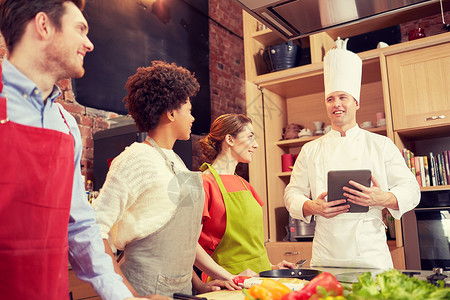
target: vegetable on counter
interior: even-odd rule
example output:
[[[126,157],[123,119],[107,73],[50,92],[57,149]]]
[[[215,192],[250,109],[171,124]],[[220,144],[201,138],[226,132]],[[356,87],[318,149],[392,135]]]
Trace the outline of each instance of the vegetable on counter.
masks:
[[[426,281],[406,275],[395,269],[392,269],[376,275],[376,281],[372,276],[370,272],[363,273],[358,278],[358,282],[352,284],[352,292],[347,297],[347,299],[387,299],[392,300],[415,299],[419,300],[428,299],[438,300],[439,299],[450,299],[450,288],[445,288],[443,281],[439,282],[440,286],[436,286]]]
[[[311,300],[326,299],[332,297],[342,296],[344,288],[341,283],[337,280],[335,276],[327,272],[325,272],[318,275],[307,284],[302,290],[293,292],[286,295],[281,300],[306,300],[313,299]]]
[[[433,300],[450,299],[450,288],[446,287],[444,281],[438,281],[438,286],[432,284],[427,281],[418,278],[410,277],[395,269],[392,269],[379,274],[377,274],[375,279],[369,271],[358,276],[358,282],[352,284],[352,287],[346,286],[345,294],[343,285],[331,273],[325,272],[318,275],[307,284],[303,289],[292,292],[281,283],[271,279],[264,279],[260,285],[255,285],[248,289],[243,290],[247,300],[346,300],[365,300],[369,299],[396,300]]]
[[[279,300],[286,294],[290,293],[292,291],[283,284],[276,281],[272,279],[267,278],[263,279],[261,285],[253,285],[248,289],[244,289],[243,291],[245,295],[245,300]]]
[[[270,291],[266,288],[261,286],[262,285],[254,285],[248,289],[243,289],[243,292],[245,296],[245,300],[270,300],[272,299],[272,295]]]
[[[242,286],[244,282],[246,279],[250,279],[252,277],[248,276],[235,276],[232,280],[234,284],[239,285],[237,286]]]
[[[267,289],[272,293],[273,299],[280,299],[286,294],[290,293],[291,291],[288,287],[281,283],[277,281],[270,279],[263,279],[261,286],[266,288]]]

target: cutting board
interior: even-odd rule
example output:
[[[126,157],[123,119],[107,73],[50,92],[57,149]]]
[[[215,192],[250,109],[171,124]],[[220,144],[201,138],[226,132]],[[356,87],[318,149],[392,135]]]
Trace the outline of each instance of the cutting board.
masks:
[[[199,297],[205,297],[209,300],[244,300],[244,295],[242,291],[243,290],[228,291],[230,290],[222,290],[218,291],[197,295]]]

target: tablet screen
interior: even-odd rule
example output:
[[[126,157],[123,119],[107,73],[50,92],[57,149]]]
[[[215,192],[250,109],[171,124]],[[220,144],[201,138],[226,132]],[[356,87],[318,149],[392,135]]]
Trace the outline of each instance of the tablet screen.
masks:
[[[332,201],[342,199],[347,199],[343,195],[344,192],[343,187],[346,186],[353,189],[358,190],[357,188],[349,184],[349,181],[352,180],[361,184],[365,186],[370,187],[371,183],[371,170],[336,170],[334,171],[328,171],[328,201]],[[350,202],[346,202],[350,205],[349,212],[353,213],[368,212],[369,207],[365,206],[361,206]]]

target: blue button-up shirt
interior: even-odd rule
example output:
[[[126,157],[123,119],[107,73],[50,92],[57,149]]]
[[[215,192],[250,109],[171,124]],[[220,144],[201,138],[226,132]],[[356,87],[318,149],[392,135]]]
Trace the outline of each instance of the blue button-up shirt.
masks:
[[[110,256],[104,252],[104,246],[98,225],[96,224],[94,211],[87,200],[81,174],[81,165],[82,145],[80,131],[74,118],[65,110],[61,108],[75,142],[75,154],[74,158],[75,166],[69,224],[68,228],[69,250],[69,261],[74,271],[80,279],[90,282],[98,294],[104,299],[122,299],[133,296],[123,282],[121,276],[115,273]],[[41,92],[35,84],[5,58],[2,64],[4,85],[2,96],[7,97],[7,111],[8,117],[11,121],[25,125],[56,130],[69,134],[69,129],[63,119],[57,105],[54,101],[61,93],[60,89],[55,85],[45,104]]]

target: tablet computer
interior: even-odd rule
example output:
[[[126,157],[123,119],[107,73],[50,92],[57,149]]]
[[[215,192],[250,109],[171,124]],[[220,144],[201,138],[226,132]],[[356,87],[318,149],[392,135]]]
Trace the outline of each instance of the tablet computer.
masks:
[[[365,186],[370,187],[371,183],[371,171],[365,169],[363,170],[336,170],[328,172],[328,201],[332,201],[342,199],[346,199],[343,194],[344,192],[343,187],[346,186],[353,189],[359,190],[348,182],[352,180]],[[362,206],[349,202],[345,203],[351,205],[348,212],[353,213],[367,212],[369,210],[369,206]]]

